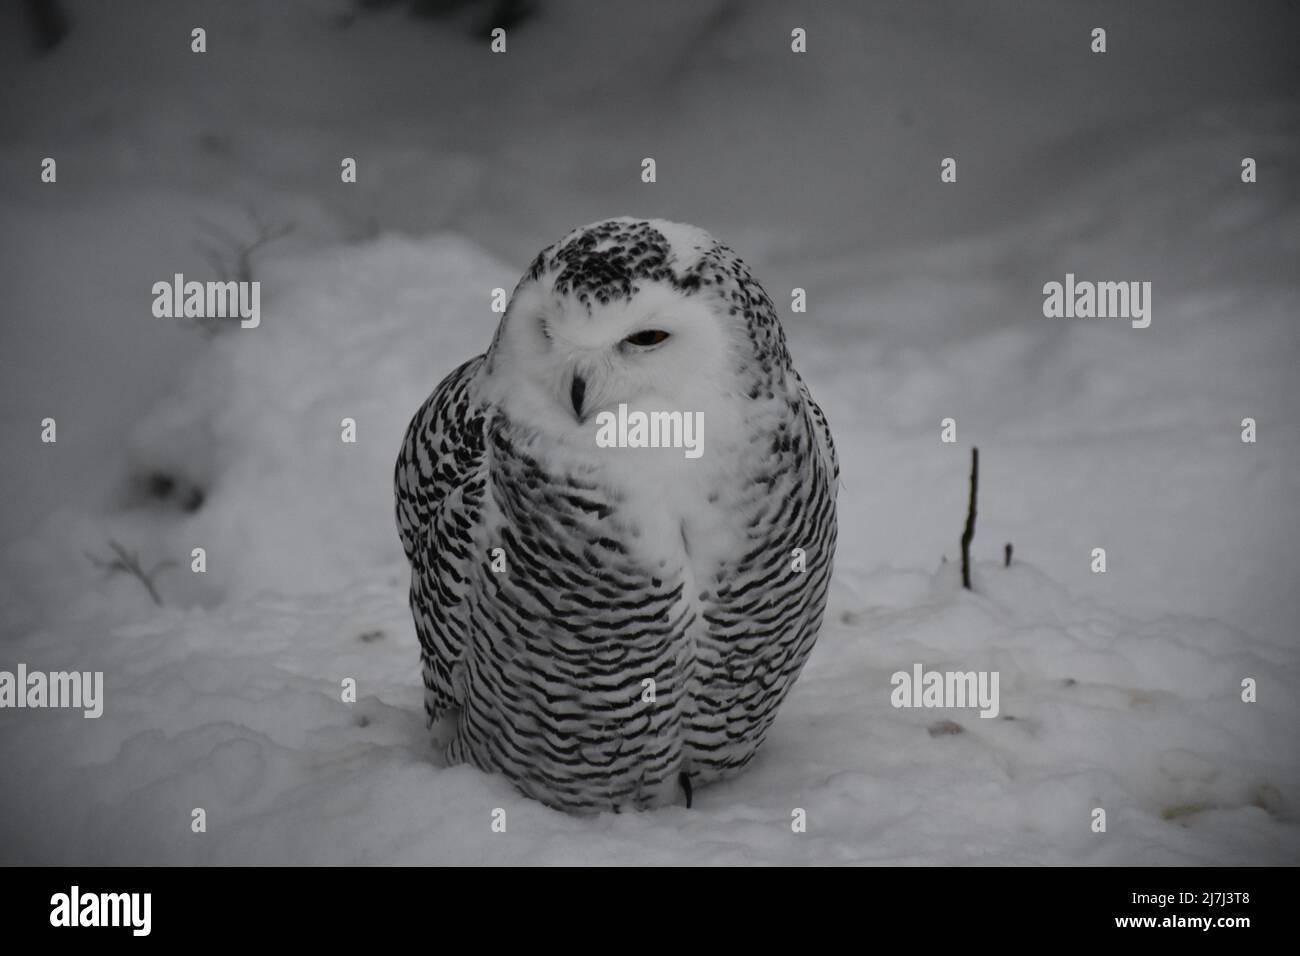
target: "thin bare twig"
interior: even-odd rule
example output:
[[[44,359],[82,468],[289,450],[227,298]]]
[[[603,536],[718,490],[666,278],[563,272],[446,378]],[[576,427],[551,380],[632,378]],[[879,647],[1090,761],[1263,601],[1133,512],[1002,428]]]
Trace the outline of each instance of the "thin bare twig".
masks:
[[[267,224],[255,208],[248,206],[246,213],[251,224],[253,234],[251,239],[243,239],[210,220],[200,217],[199,222],[208,235],[196,243],[196,249],[212,268],[218,281],[225,282],[234,281],[245,283],[254,281],[253,253],[262,247],[292,232],[297,224],[291,221],[275,226]],[[212,317],[193,319],[193,324],[209,335],[214,335],[228,325]]]
[[[87,558],[97,567],[105,571],[107,575],[124,573],[134,577],[142,583],[157,606],[163,606],[163,602],[154,583],[154,579],[161,570],[173,566],[176,562],[165,559],[148,572],[144,571],[136,554],[129,551],[114,539],[109,539],[109,545],[115,556],[110,559],[100,558],[88,552],[84,552]]]
[[[977,448],[972,448],[972,467],[970,481],[970,494],[967,518],[964,531],[961,538],[962,572],[962,580],[964,588],[971,590],[969,549],[975,533],[976,505],[978,482],[979,452]]]

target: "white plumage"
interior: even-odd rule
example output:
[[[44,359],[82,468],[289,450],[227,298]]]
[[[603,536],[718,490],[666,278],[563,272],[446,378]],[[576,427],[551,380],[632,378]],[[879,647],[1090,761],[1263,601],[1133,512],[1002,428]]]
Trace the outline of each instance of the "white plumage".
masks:
[[[838,465],[826,420],[792,365],[772,302],[731,251],[691,225],[621,218],[577,229],[540,254],[517,286],[488,351],[455,369],[434,391],[411,422],[396,466],[397,523],[412,570],[411,606],[421,643],[428,718],[451,725],[446,757],[507,775],[523,792],[556,807],[578,812],[656,806],[690,798],[693,787],[734,773],[751,761],[810,651],[821,625],[835,544]],[[602,414],[622,406],[637,412],[698,413],[704,428],[702,454],[690,459],[681,448],[602,448],[596,439]]]

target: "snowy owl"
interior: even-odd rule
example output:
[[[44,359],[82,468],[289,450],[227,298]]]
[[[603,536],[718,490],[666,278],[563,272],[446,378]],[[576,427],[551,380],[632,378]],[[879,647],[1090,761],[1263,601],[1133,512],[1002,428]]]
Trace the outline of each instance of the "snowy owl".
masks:
[[[697,227],[619,217],[574,230],[538,255],[516,287],[487,352],[462,364],[440,383],[410,422],[394,471],[398,531],[411,568],[410,605],[422,650],[426,713],[440,733],[447,761],[503,774],[527,795],[564,811],[589,812],[690,803],[694,787],[735,774],[751,762],[813,647],[823,616],[836,541],[837,460],[826,419],[793,366],[773,303],[734,253]]]

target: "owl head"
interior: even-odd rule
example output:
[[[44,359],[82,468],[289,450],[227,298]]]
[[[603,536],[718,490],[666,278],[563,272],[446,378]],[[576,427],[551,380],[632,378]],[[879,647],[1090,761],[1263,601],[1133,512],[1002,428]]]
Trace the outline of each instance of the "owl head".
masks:
[[[706,409],[772,394],[790,367],[783,335],[771,301],[737,256],[697,226],[624,217],[602,221],[574,230],[538,255],[516,288],[486,358],[488,378],[500,386],[496,400],[511,402],[513,414],[556,427],[582,426],[600,411],[612,411],[621,403],[648,411]]]

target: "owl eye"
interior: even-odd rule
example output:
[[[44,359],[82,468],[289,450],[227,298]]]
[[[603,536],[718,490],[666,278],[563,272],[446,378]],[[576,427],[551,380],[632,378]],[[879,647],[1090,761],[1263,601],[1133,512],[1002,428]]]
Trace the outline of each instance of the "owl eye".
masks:
[[[661,343],[669,338],[669,333],[665,331],[654,329],[640,331],[627,336],[624,341],[629,344],[641,347],[647,347]]]

